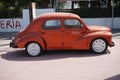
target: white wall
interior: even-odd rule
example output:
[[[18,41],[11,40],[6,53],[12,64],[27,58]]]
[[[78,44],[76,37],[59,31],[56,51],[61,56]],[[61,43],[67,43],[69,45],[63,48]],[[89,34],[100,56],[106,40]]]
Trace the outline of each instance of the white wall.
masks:
[[[12,18],[10,19],[0,19],[0,32],[13,32],[20,31],[23,27],[23,23],[24,25],[23,20],[24,19],[18,18]]]
[[[83,21],[88,25],[93,25],[106,26],[110,28],[112,28],[112,18],[83,18]],[[114,18],[113,21],[113,29],[118,28],[120,28],[120,17],[118,18]]]
[[[29,22],[30,24],[29,17],[29,10],[28,9],[24,9],[23,11],[23,15],[24,27],[28,26]],[[55,12],[55,9],[50,8],[48,9],[36,9],[36,16],[40,16],[38,15],[46,13],[51,12]]]
[[[13,32],[20,31],[22,29],[26,28],[29,24],[30,23],[29,20],[29,13],[28,9],[24,9],[23,12],[23,18],[12,18],[4,19],[0,19],[0,32]],[[88,25],[93,25],[106,26],[110,28],[111,28],[112,22],[112,18],[83,18],[83,21]],[[42,14],[50,12],[55,12],[55,10],[53,9],[37,9],[36,12],[37,12],[36,14],[38,17],[41,13]],[[119,28],[120,30],[120,17],[116,18],[114,18],[113,23],[113,29]]]
[[[114,18],[114,23],[113,21],[114,25],[113,23],[113,28],[119,28],[120,30],[120,17],[118,18]]]

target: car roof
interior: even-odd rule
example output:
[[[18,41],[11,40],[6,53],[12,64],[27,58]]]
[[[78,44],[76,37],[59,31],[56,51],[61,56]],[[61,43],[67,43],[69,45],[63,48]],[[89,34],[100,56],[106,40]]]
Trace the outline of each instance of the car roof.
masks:
[[[51,12],[53,13],[48,13],[42,14],[37,18],[81,18],[77,15],[72,13],[58,12]]]

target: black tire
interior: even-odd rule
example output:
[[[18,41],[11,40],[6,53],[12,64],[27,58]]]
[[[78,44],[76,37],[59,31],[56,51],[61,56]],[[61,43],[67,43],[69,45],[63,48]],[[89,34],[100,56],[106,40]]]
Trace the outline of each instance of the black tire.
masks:
[[[108,47],[107,41],[103,39],[99,38],[98,39],[94,39],[91,44],[91,48],[90,46],[91,51],[95,53],[100,53],[98,54],[102,53],[106,52],[106,51]]]

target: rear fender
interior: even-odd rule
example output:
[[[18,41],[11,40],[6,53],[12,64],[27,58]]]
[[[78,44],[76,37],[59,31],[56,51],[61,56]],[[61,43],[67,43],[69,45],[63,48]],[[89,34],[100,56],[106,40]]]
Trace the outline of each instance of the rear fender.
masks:
[[[19,39],[16,43],[17,43],[18,48],[25,48],[27,44],[31,42],[35,42],[39,44],[42,48],[44,51],[46,48],[45,41],[44,40],[40,35],[34,34],[27,34],[25,35],[20,38]]]

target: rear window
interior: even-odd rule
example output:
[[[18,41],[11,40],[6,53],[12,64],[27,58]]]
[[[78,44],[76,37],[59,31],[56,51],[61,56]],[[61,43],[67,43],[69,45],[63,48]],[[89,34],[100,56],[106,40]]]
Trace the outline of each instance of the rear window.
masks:
[[[44,25],[43,28],[44,29],[59,29],[61,26],[61,21],[59,20],[47,20]]]

